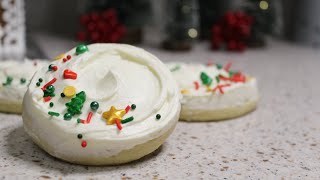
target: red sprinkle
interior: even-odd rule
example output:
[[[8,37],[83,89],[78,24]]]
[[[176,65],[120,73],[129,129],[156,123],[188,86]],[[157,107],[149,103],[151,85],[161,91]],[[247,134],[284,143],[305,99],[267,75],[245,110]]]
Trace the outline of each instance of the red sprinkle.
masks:
[[[214,92],[218,89],[221,94],[224,94],[223,88],[231,85],[229,84],[225,84],[223,85],[217,85],[212,91]]]
[[[86,120],[81,120],[82,125],[83,124],[86,124]]]
[[[86,141],[82,141],[81,144],[81,145],[84,149],[87,145],[87,142]]]
[[[74,72],[70,70],[66,69],[65,71],[64,69],[64,79],[77,79],[77,73]]]
[[[116,125],[119,130],[122,130],[122,126],[120,120],[119,119],[115,119],[115,121]]]
[[[224,68],[224,70],[229,71],[232,65],[232,62],[228,62],[228,63]]]
[[[214,64],[214,63],[209,61],[207,64],[207,66],[213,66]]]
[[[71,59],[71,56],[69,55],[67,55],[66,58],[63,58],[63,62],[66,62]]]
[[[47,102],[51,100],[53,98],[51,96],[48,96],[43,98],[45,103],[46,102]]]
[[[127,114],[129,110],[130,112],[131,107],[129,104],[125,109],[125,110]]]
[[[195,81],[194,80],[195,89],[198,90],[200,85],[199,86],[199,82]]]
[[[51,85],[56,82],[57,78],[53,78],[53,79],[43,86],[41,89],[44,90],[48,87],[47,86]]]
[[[86,123],[90,123],[93,113],[91,112],[90,111],[87,117],[86,122]]]
[[[58,69],[58,67],[57,66],[53,66],[52,69],[53,71],[57,71]]]

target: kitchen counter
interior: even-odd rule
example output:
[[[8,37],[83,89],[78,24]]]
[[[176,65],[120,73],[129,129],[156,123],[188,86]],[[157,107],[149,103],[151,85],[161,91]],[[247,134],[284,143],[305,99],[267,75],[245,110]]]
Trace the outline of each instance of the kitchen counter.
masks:
[[[231,59],[234,63],[233,69],[242,70],[257,77],[261,98],[258,108],[253,112],[245,116],[231,120],[205,123],[195,123],[179,122],[176,129],[166,142],[155,152],[135,162],[118,166],[106,166],[100,167],[73,165],[56,159],[48,155],[34,144],[23,130],[21,115],[0,114],[0,179],[20,178],[25,179],[164,179],[320,179],[320,51],[305,47],[301,47],[283,42],[271,40],[267,48],[249,50],[243,53],[215,52],[208,50],[208,45],[200,42],[192,51],[184,53],[162,51],[151,44],[142,46],[153,53],[165,62],[172,61],[198,62],[205,63],[209,61],[224,63]],[[51,37],[43,37],[37,36],[38,40],[48,56],[52,57],[72,47],[75,43]]]

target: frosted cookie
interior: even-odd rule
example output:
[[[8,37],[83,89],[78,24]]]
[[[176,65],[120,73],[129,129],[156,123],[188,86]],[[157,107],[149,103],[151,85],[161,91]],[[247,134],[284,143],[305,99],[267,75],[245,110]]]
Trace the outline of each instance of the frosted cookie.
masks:
[[[120,44],[93,44],[88,46],[80,45],[66,53],[59,56],[57,61],[53,61],[49,66],[37,72],[32,80],[23,102],[23,118],[25,131],[31,136],[32,140],[48,153],[55,157],[72,163],[88,165],[108,165],[126,163],[140,158],[156,150],[172,132],[178,120],[180,111],[180,94],[177,86],[170,72],[159,59],[144,50],[133,46]]]
[[[256,79],[240,72],[230,71],[231,63],[227,64],[224,68],[219,64],[213,64],[209,65],[197,64],[169,63],[167,65],[170,69],[180,88],[180,90],[183,96],[180,119],[188,121],[209,121],[233,118],[243,115],[255,109],[259,98],[257,88]]]
[[[35,72],[43,66],[46,62],[38,60],[26,60],[21,62],[19,61],[7,60],[5,61],[0,61],[0,112],[17,113],[21,113],[23,96],[26,91],[30,80]]]

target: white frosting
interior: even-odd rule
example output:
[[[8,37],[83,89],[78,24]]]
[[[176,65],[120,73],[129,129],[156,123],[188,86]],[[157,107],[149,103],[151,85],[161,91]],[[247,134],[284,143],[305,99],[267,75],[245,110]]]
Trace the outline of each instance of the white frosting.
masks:
[[[23,96],[24,94],[27,90],[28,85],[34,73],[43,66],[43,65],[47,63],[45,61],[37,60],[27,60],[27,59],[22,62],[12,60],[0,61],[0,101],[4,101],[8,103],[22,103]],[[12,81],[10,85],[4,85],[2,84],[6,82],[7,77],[12,77]],[[25,77],[26,81],[25,83],[20,83],[20,79]]]
[[[236,106],[241,105],[247,102],[253,101],[258,99],[258,92],[255,78],[249,77],[247,76],[245,82],[236,82],[220,80],[219,84],[214,77],[221,75],[228,78],[230,77],[228,72],[224,68],[218,69],[216,65],[209,66],[201,64],[188,64],[176,62],[172,62],[167,64],[178,84],[181,90],[187,91],[189,92],[183,93],[182,108],[188,110],[217,110]],[[200,72],[204,72],[213,79],[212,84],[208,87],[210,87],[211,91],[207,91],[207,86],[203,85],[200,76]],[[225,84],[229,84],[231,85],[223,88],[224,94],[221,94],[217,89],[216,93],[211,90],[218,85],[223,85]],[[199,83],[199,89],[196,89],[194,83],[195,81]]]
[[[58,61],[51,62],[59,68],[56,72],[48,71],[47,67],[37,72],[32,80],[24,99],[24,113],[31,118],[29,121],[24,118],[25,128],[30,135],[41,140],[47,144],[56,157],[82,158],[83,157],[107,157],[115,155],[124,150],[133,148],[135,146],[146,142],[162,135],[175,125],[178,119],[177,115],[180,111],[180,94],[173,78],[170,72],[162,62],[152,55],[142,49],[127,45],[117,44],[93,44],[88,46],[89,51],[79,55],[75,55],[75,48],[64,54],[73,56],[68,62]],[[60,94],[66,86],[75,86],[77,93],[84,90],[86,94],[86,100],[82,109],[82,115],[76,115],[69,121],[64,120],[63,116],[67,109],[65,103],[69,102],[70,98],[61,98]],[[136,104],[136,109],[128,112],[122,119],[133,116],[134,120],[126,124],[122,124],[123,128],[120,132],[115,125],[106,125],[106,120],[102,117],[102,113],[109,110],[112,105],[117,109],[123,109],[130,104]],[[55,77],[57,80],[54,84],[56,96],[50,101],[54,103],[54,107],[50,108],[48,102],[43,102],[43,91],[35,85],[40,77],[44,80],[40,87]],[[66,68],[77,73],[77,80],[63,79],[63,72]],[[86,119],[88,112],[93,112],[91,123],[85,124],[77,124],[77,118]],[[95,112],[90,109],[90,102],[97,101],[100,105],[99,109]],[[60,112],[60,116],[58,117],[48,115],[48,111]],[[81,147],[82,140],[87,141],[88,144],[86,148]],[[77,139],[77,134],[83,134],[83,140]],[[156,120],[156,114],[161,114],[161,120]]]

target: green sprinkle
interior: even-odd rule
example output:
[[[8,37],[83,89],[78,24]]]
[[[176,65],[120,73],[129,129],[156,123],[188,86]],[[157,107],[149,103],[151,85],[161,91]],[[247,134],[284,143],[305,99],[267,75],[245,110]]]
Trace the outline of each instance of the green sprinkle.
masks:
[[[1,84],[4,86],[11,85],[11,84],[13,80],[14,79],[10,76],[9,76],[6,78],[6,82]]]
[[[216,76],[215,78],[218,84],[220,81],[220,80],[219,76]]]
[[[156,118],[158,121],[161,117],[161,115],[159,114],[158,115],[157,113]]]
[[[49,115],[58,117],[60,114],[56,112],[50,111],[48,113]]]
[[[222,69],[223,66],[220,64],[216,64],[216,66],[218,69]]]
[[[81,134],[79,134],[77,135],[78,139],[82,139],[83,137],[83,135]]]
[[[134,117],[132,115],[131,117],[121,120],[121,123],[124,124],[130,122],[134,120]]]
[[[99,103],[95,101],[93,101],[92,103],[91,101],[90,108],[93,110],[97,110],[99,107]]]
[[[40,83],[44,81],[42,80],[44,79],[40,78],[38,80]]]
[[[177,65],[169,70],[172,72],[179,70],[181,68],[180,65]]]
[[[66,96],[64,95],[66,94],[62,93],[60,95],[62,98]]]
[[[38,82],[37,81],[36,86],[40,86],[41,84],[42,83]]]
[[[53,64],[51,64],[48,66],[48,70],[51,71],[53,70]],[[39,78],[39,80],[40,80],[40,79]]]
[[[82,54],[90,50],[88,48],[86,45],[82,44],[81,44],[77,46],[76,49],[76,55]]]
[[[65,104],[67,108],[68,113],[70,113],[72,117],[73,116],[76,114],[81,114],[81,110],[83,106],[85,101],[86,101],[86,95],[84,91],[82,91],[78,93],[77,92],[76,96],[71,99],[71,101]]]
[[[68,120],[66,121],[71,120],[72,116],[72,114],[68,112],[64,114],[64,120]]]
[[[54,106],[54,103],[52,102],[50,102],[49,106],[52,107]]]
[[[232,77],[235,73],[235,72],[230,70],[229,72],[228,72],[230,77]]]
[[[134,104],[132,104],[131,107],[132,110],[136,109],[136,105]]]
[[[25,84],[26,83],[26,79],[25,78],[21,78],[20,80],[20,84]]]
[[[209,77],[205,72],[201,72],[200,76],[201,80],[204,85],[210,86],[213,80],[211,80],[213,79]]]
[[[80,122],[81,124],[81,119],[79,117],[77,120],[78,125]]]

